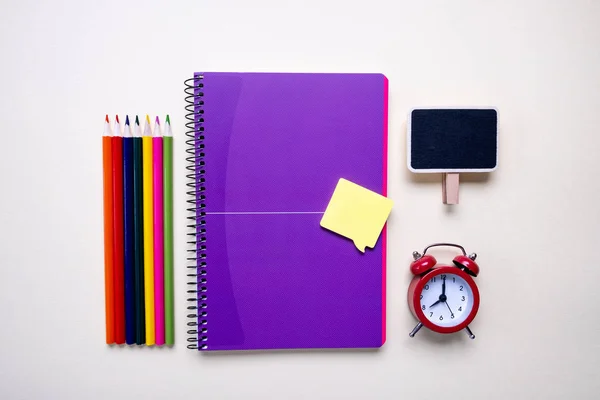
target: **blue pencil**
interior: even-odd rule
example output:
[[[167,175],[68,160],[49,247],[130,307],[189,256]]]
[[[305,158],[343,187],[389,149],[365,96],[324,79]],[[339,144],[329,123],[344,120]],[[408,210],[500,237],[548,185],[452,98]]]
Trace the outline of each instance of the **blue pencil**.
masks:
[[[134,176],[133,139],[128,115],[126,118],[123,141],[123,176],[124,198],[124,271],[125,293],[125,335],[126,343],[130,345],[136,343],[135,314],[135,279],[134,275],[135,261],[134,233],[136,228],[134,224]]]

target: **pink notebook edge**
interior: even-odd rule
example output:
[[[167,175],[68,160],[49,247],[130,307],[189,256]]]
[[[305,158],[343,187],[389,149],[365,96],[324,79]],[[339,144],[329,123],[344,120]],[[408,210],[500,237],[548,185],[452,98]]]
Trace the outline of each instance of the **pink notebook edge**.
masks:
[[[386,275],[387,257],[387,222],[384,226],[382,233],[382,338],[381,347],[386,343],[386,327],[387,301]],[[382,194],[387,197],[387,178],[388,156],[388,100],[389,82],[386,76],[383,74],[384,82],[384,116],[383,139],[383,177]]]

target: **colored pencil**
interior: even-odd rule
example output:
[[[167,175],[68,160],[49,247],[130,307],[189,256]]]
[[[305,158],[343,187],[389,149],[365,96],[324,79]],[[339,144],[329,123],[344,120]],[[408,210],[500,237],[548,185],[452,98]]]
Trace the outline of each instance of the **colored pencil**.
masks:
[[[123,155],[121,131],[118,116],[116,116],[112,149],[113,151],[113,195],[114,217],[114,289],[115,299],[114,303],[115,311],[115,343],[120,344],[125,343],[124,293],[124,260],[123,237]]]
[[[123,181],[124,203],[124,273],[125,295],[125,329],[126,343],[130,345],[135,343],[136,339],[135,328],[135,310],[134,273],[135,254],[134,239],[134,203],[133,160],[133,138],[131,132],[131,128],[128,116],[126,116],[123,138]]]
[[[174,345],[174,288],[173,265],[174,260],[173,251],[173,189],[172,185],[173,175],[173,162],[172,158],[173,150],[173,139],[169,115],[167,115],[163,139],[163,151],[164,213],[164,280],[165,314],[165,341],[167,345]]]
[[[153,183],[154,251],[155,315],[155,340],[157,345],[164,345],[165,341],[165,323],[164,319],[165,315],[164,302],[164,234],[163,215],[164,211],[163,206],[163,139],[161,133],[158,115],[155,120],[155,124],[152,141],[153,157]]]
[[[106,116],[102,141],[103,153],[103,172],[104,194],[104,241],[105,275],[105,297],[106,343],[111,344],[115,343],[115,335],[114,296],[114,229],[113,186],[112,171],[113,167],[112,152],[112,140],[108,115]]]
[[[155,344],[155,318],[154,295],[154,269],[153,236],[153,168],[152,170],[153,162],[152,135],[150,125],[149,117],[146,115],[146,122],[142,139],[143,153],[143,217],[144,239],[144,281],[145,303],[145,319],[146,345],[150,346]]]
[[[140,345],[146,342],[145,330],[144,271],[144,249],[143,242],[144,238],[143,223],[143,175],[141,130],[138,117],[136,116],[134,128],[133,147],[133,179],[134,185],[133,189],[134,205],[134,249],[135,255],[134,259],[135,315],[135,320],[136,344]]]

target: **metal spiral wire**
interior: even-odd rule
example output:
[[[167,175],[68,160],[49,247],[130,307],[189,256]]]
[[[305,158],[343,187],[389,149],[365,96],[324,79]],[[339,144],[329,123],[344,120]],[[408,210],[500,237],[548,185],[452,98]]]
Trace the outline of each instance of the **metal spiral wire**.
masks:
[[[188,225],[189,233],[187,265],[188,323],[188,349],[204,350],[208,348],[207,339],[207,288],[206,251],[206,229],[204,195],[205,188],[204,117],[204,76],[196,73],[195,76],[185,81],[186,104],[185,109],[187,145],[186,169],[188,204]]]

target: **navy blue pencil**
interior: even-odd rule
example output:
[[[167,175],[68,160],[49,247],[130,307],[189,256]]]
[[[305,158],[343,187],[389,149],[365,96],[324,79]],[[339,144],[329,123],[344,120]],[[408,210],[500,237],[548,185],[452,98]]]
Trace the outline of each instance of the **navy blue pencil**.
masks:
[[[134,234],[135,230],[134,219],[134,173],[133,140],[129,119],[127,115],[125,125],[123,140],[123,177],[124,199],[124,280],[125,286],[124,290],[125,298],[125,335],[126,343],[130,345],[136,343],[135,314],[135,288],[134,273],[135,259]]]

